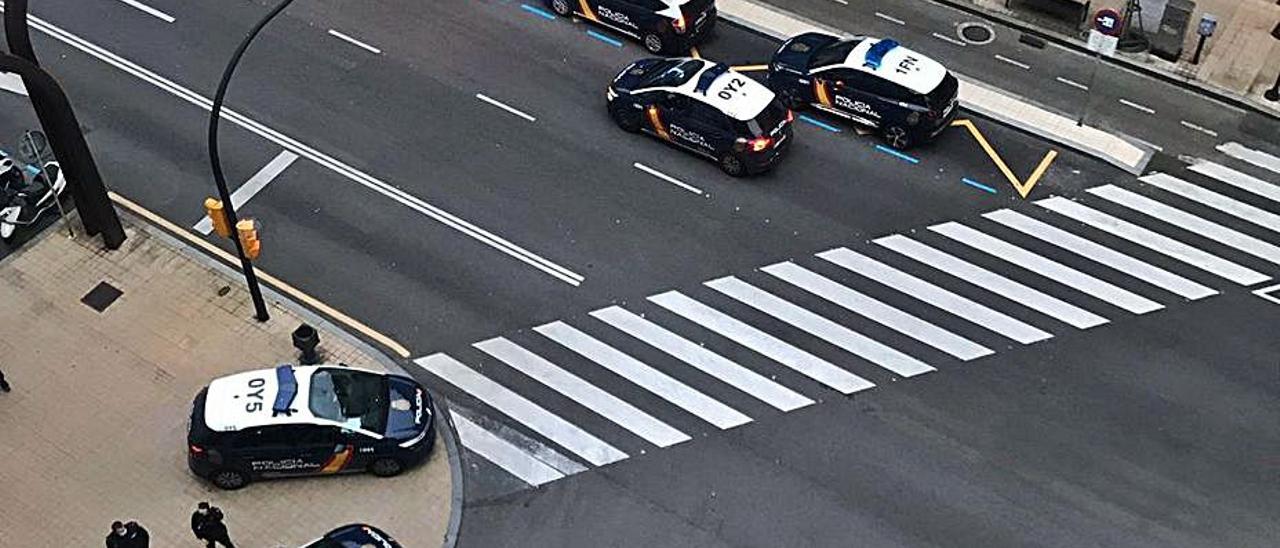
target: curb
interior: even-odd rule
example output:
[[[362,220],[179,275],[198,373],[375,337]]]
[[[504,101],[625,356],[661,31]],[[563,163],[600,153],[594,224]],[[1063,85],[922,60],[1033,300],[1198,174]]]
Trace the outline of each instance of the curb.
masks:
[[[1252,111],[1280,122],[1280,112],[1258,105],[1248,99],[1214,86],[1183,78],[1159,69],[1151,67],[1136,61],[1116,56],[1103,56],[1103,61],[1165,82],[1243,110]],[[975,5],[959,0],[927,0],[930,2],[946,6],[1045,40],[1059,46],[1081,53],[1093,54],[1086,46],[1060,33],[1001,14],[988,12]]]
[[[436,411],[436,425],[444,424],[448,425],[442,430],[452,478],[451,506],[449,522],[442,544],[442,548],[455,548],[458,542],[462,522],[464,502],[464,477],[462,461],[461,443],[452,420],[452,415],[448,407],[447,399],[440,395],[433,393],[433,406]]]

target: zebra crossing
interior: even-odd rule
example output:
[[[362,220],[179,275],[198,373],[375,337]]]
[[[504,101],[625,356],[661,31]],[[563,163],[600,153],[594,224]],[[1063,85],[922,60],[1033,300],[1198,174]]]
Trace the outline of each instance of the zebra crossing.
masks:
[[[1106,325],[1240,289],[1256,291],[1280,266],[1280,158],[1232,142],[1218,147],[1225,157],[1199,161],[1178,173],[1151,173],[1130,188],[1101,183],[1074,199],[1050,196],[1018,209],[1005,208],[790,259],[589,312],[476,343],[469,348],[417,358],[415,363],[457,393],[452,418],[464,447],[526,484],[537,486],[655,449],[688,443],[700,436],[820,404],[825,400],[928,374],[947,374],[1003,350],[1036,344],[1068,333],[1106,329]]]

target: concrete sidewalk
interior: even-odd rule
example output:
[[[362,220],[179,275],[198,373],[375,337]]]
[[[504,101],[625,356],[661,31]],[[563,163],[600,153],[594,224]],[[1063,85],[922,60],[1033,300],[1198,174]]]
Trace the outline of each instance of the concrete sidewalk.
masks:
[[[105,253],[94,239],[69,239],[61,222],[0,263],[0,366],[14,389],[0,395],[0,527],[0,546],[101,546],[112,520],[137,520],[150,531],[154,547],[200,546],[189,531],[188,517],[197,502],[205,499],[224,509],[233,541],[244,547],[298,546],[339,525],[360,520],[383,528],[407,546],[441,546],[451,516],[452,480],[445,442],[439,438],[427,464],[390,480],[367,475],[260,482],[234,492],[220,491],[190,474],[185,463],[185,429],[193,395],[213,377],[297,359],[288,334],[304,320],[319,328],[326,361],[382,370],[398,368],[394,361],[288,301],[269,295],[272,320],[258,324],[242,280],[156,229],[126,214],[123,219],[128,239],[120,250]],[[102,281],[124,292],[101,313],[80,302],[82,297]]]

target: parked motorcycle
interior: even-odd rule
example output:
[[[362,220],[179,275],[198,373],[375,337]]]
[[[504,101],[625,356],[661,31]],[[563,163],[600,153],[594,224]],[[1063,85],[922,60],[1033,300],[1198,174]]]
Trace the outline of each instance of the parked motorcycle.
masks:
[[[57,207],[58,199],[66,188],[66,181],[58,163],[54,160],[44,163],[42,170],[29,180],[24,177],[20,168],[10,158],[2,158],[0,162],[0,238],[7,240],[12,237],[17,227],[34,224],[48,209]]]

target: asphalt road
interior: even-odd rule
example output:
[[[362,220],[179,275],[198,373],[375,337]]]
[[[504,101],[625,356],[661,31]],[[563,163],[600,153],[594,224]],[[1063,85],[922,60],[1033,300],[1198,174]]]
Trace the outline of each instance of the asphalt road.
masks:
[[[461,536],[463,546],[1092,545],[1261,545],[1277,536],[1275,487],[1277,342],[1270,334],[1280,308],[1231,284],[1215,283],[1222,295],[1190,304],[1146,286],[1140,292],[1168,308],[1139,317],[1110,302],[1088,301],[1111,324],[1083,330],[903,258],[866,240],[905,234],[1022,280],[1025,273],[921,229],[954,219],[992,230],[975,215],[1007,207],[1047,221],[1051,218],[1016,195],[972,138],[957,129],[907,162],[874,149],[875,139],[801,124],[792,153],[775,173],[745,182],[724,178],[715,166],[613,127],[603,112],[603,84],[641,50],[592,38],[582,24],[546,19],[512,2],[447,2],[299,3],[260,36],[236,77],[228,105],[260,124],[255,132],[224,122],[223,154],[230,179],[245,180],[283,151],[277,131],[307,146],[289,145],[304,154],[242,209],[265,225],[261,267],[401,341],[417,356],[443,351],[614,444],[631,458],[531,489],[477,454],[467,453],[468,506]],[[574,357],[526,328],[562,319],[650,362],[640,345],[586,324],[585,314],[617,302],[693,340],[697,325],[666,315],[645,298],[675,288],[761,327],[771,319],[700,284],[731,273],[778,294],[785,288],[753,269],[788,258],[994,350],[996,354],[966,363],[811,297],[787,297],[919,358],[938,371],[907,380],[782,325],[761,329],[869,378],[878,388],[849,397],[721,339],[705,339],[708,347],[816,401],[787,414],[663,361],[661,369],[753,418],[749,424],[721,431],[614,375],[579,364],[564,366],[696,439],[661,450],[468,345],[498,334],[565,365]],[[110,186],[178,224],[194,225],[211,190],[203,140],[206,113],[189,101],[73,47],[64,32],[45,27],[63,40],[36,33],[37,51],[68,90]],[[207,97],[238,38],[266,8],[258,2],[216,4],[156,0],[149,4],[175,17],[171,24],[116,1],[45,0],[33,15]],[[885,288],[819,263],[811,254],[843,245],[936,282],[1054,334],[1048,341],[1021,345]],[[1107,183],[1137,189],[1135,180],[1095,160],[1062,151],[1030,198],[1081,195],[1081,189]],[[1016,173],[1030,173],[1050,146],[1035,137],[978,119],[979,126]],[[468,417],[496,432],[549,442],[476,398],[425,373]],[[702,54],[745,64],[767,56],[773,43],[726,24]],[[425,202],[528,250],[481,241],[426,214]],[[1046,246],[992,232],[1118,284],[1132,280]],[[30,121],[17,97],[5,95],[0,124],[15,139]],[[1273,265],[1196,239],[1196,245],[1272,274]],[[632,167],[638,161],[703,191],[690,193]],[[1171,270],[1170,262],[1110,238],[1099,241]],[[532,254],[583,278],[576,286],[535,266],[547,265]],[[1061,299],[1077,300],[1072,285],[1034,284]],[[531,122],[476,98],[481,93],[536,118]],[[1274,203],[1237,192],[1231,196],[1274,211]],[[367,43],[376,53],[332,36],[331,29]],[[1250,226],[1242,231],[1274,241],[1274,233]],[[962,177],[989,185],[994,195],[962,183]],[[1218,279],[1175,269],[1205,284]],[[1118,215],[1119,206],[1089,202]]]

